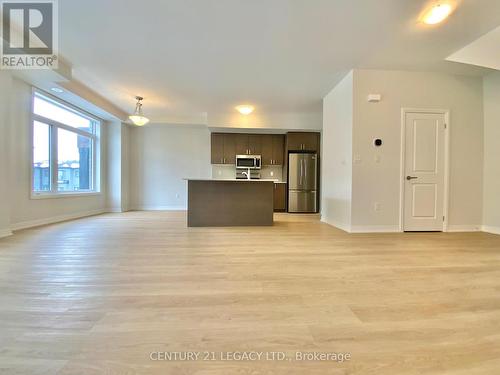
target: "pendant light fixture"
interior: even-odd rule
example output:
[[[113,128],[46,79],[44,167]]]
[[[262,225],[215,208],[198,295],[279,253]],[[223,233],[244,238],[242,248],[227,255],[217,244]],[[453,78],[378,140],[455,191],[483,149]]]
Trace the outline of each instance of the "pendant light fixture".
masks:
[[[129,116],[129,118],[135,125],[139,126],[143,126],[147,124],[150,120],[146,117],[143,115],[142,106],[142,101],[144,98],[140,96],[136,96],[136,100],[137,100],[136,106],[134,114]]]

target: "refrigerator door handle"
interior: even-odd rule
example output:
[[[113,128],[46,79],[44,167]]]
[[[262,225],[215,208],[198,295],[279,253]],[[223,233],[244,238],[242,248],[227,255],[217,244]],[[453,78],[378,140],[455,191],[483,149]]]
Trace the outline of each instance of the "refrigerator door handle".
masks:
[[[300,178],[299,183],[301,188],[303,188],[304,172],[304,160],[302,159],[300,159]]]

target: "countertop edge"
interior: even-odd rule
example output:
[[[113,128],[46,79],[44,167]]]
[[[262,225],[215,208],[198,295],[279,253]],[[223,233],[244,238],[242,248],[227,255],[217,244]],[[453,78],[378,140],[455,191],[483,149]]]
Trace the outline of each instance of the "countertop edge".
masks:
[[[253,182],[255,183],[270,182],[278,184],[286,184],[286,182],[282,182],[269,179],[256,179],[252,180],[242,179],[211,179],[183,178],[183,180],[188,181],[193,181],[214,182],[237,182],[244,183]]]

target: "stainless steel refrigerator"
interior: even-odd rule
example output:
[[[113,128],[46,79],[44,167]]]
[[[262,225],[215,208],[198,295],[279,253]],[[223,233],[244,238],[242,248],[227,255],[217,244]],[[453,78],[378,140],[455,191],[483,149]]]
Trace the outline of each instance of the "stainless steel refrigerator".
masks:
[[[317,174],[318,162],[316,153],[290,153],[288,163],[288,211],[299,213],[317,213]]]

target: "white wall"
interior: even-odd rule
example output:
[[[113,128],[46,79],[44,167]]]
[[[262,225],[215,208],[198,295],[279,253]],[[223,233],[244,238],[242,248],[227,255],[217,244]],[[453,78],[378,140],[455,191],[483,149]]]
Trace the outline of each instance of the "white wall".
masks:
[[[213,128],[241,128],[242,132],[245,128],[262,129],[277,129],[282,130],[287,129],[291,131],[304,130],[321,130],[322,124],[322,116],[321,111],[306,113],[277,113],[263,114],[257,110],[248,116],[241,115],[235,111],[228,113],[213,113],[208,115],[208,127]]]
[[[483,87],[481,78],[417,72],[364,70],[354,70],[324,98],[323,145],[322,215],[324,221],[352,232],[390,232],[399,230],[400,206],[401,108],[446,109],[450,111],[450,164],[449,229],[458,231],[479,230],[482,224],[483,188]],[[498,97],[491,96],[491,123],[496,123],[498,117],[492,108],[498,108]],[[497,149],[491,140],[491,167],[498,159]],[[373,94],[383,95],[380,103],[369,103],[366,96]],[[375,148],[372,141],[380,137],[384,143],[382,147]],[[498,186],[492,181],[489,194],[493,195]],[[492,126],[490,139],[494,138],[498,129]],[[374,210],[377,202],[381,210]]]
[[[353,164],[352,222],[353,229],[386,230],[398,230],[400,207],[401,107],[418,108],[449,109],[451,114],[450,146],[451,150],[450,165],[449,230],[476,230],[480,228],[482,220],[483,138],[483,125],[482,82],[481,78],[429,73],[393,71],[354,70],[354,116],[353,139],[353,158],[361,160]],[[382,101],[378,103],[367,103],[367,96],[371,93],[382,93]],[[385,144],[380,148],[374,148],[373,138],[382,138]],[[374,206],[375,202],[381,203],[381,211],[375,211]],[[377,154],[382,158],[380,163],[374,162]]]
[[[351,71],[323,100],[323,123],[321,169],[322,180],[321,185],[321,212],[322,220],[330,224],[349,231],[351,223],[352,158],[353,97],[353,72]]]
[[[8,152],[9,144],[9,135],[10,113],[9,108],[12,79],[9,73],[4,71],[0,71],[0,162],[0,190],[0,238],[11,234],[10,225],[10,197],[9,178],[8,180],[9,172]]]
[[[129,208],[129,142],[129,126],[119,121],[109,121],[104,124],[107,128],[108,147],[107,150],[107,211],[114,212],[126,212]]]
[[[101,181],[101,194],[82,197],[64,197],[45,199],[30,199],[31,184],[30,173],[31,168],[30,161],[30,149],[31,145],[30,134],[30,123],[31,99],[32,92],[31,86],[17,79],[13,79],[12,90],[10,94],[11,118],[9,132],[10,147],[8,160],[10,165],[10,176],[9,180],[10,188],[9,199],[11,203],[10,208],[11,228],[16,229],[58,221],[97,213],[104,212],[106,200],[105,191],[106,191],[105,180]],[[105,159],[106,129],[104,125],[101,130],[101,175],[105,177]]]
[[[107,179],[107,209],[112,212],[122,212],[122,168],[121,164],[122,154],[122,139],[121,135],[122,131],[122,125],[120,121],[116,121],[112,122],[106,122],[108,140],[107,157],[107,172],[108,170]]]
[[[494,73],[484,78],[484,174],[483,217],[483,229],[486,231],[500,234],[500,73]]]
[[[130,199],[131,209],[187,209],[187,183],[182,178],[211,178],[210,151],[210,133],[206,126],[196,126],[160,124],[130,128]]]
[[[122,198],[121,207],[122,211],[128,211],[130,208],[130,131],[131,127],[129,125],[122,123],[122,127],[121,138],[122,142],[121,147],[121,165],[122,169],[121,182],[122,186],[121,191]]]

